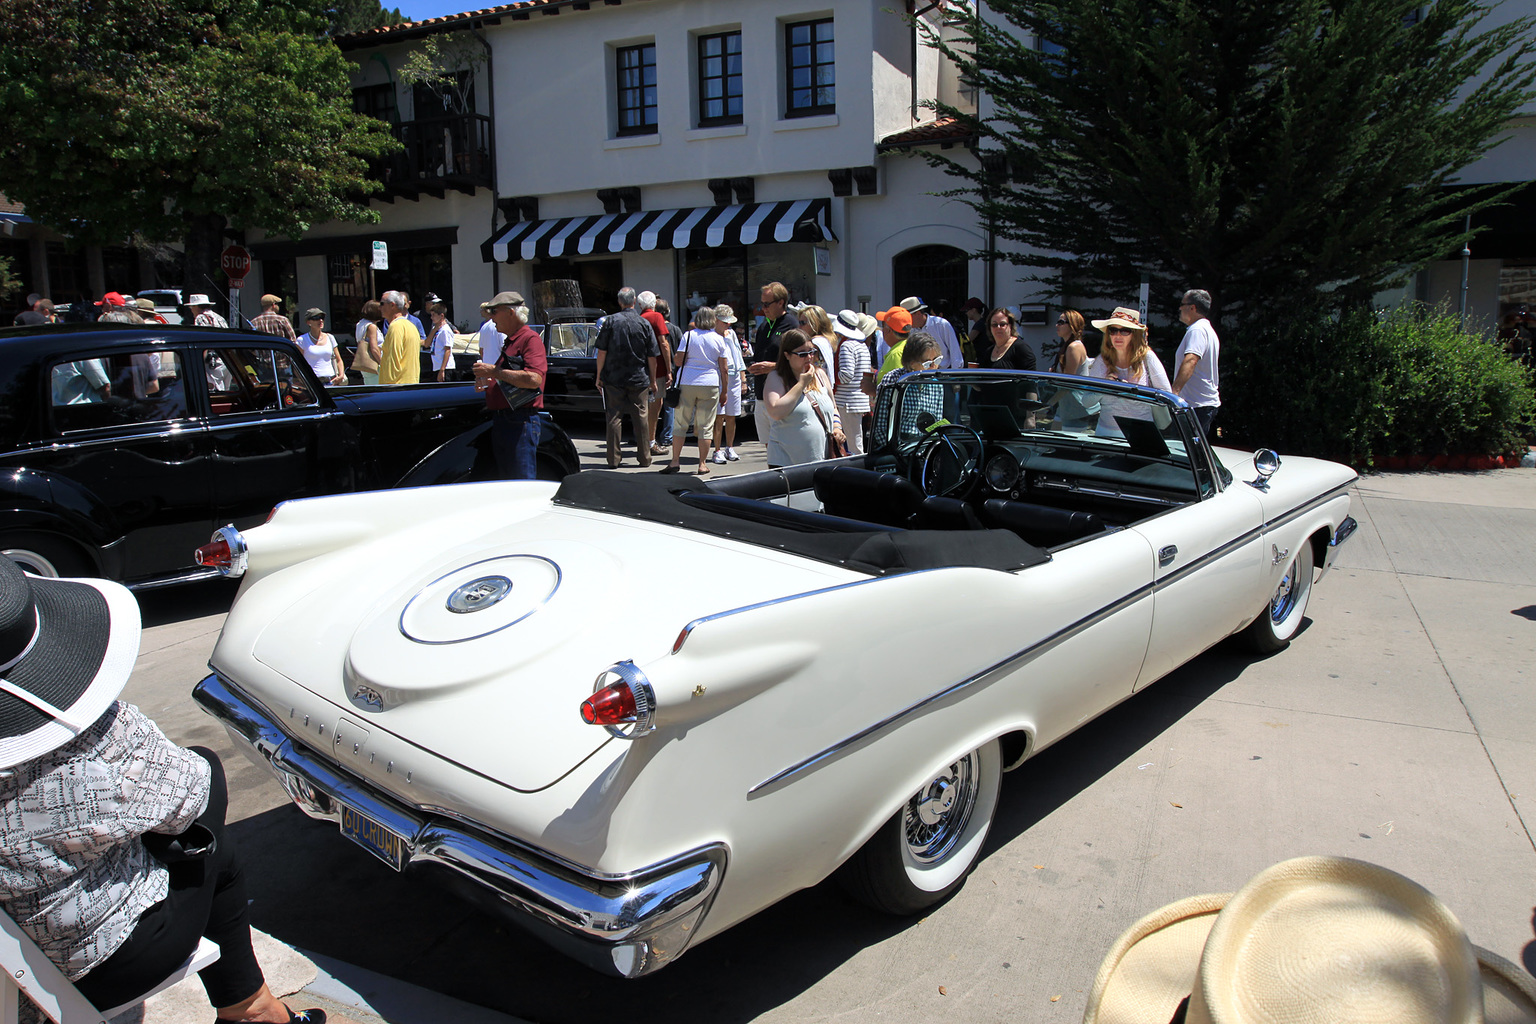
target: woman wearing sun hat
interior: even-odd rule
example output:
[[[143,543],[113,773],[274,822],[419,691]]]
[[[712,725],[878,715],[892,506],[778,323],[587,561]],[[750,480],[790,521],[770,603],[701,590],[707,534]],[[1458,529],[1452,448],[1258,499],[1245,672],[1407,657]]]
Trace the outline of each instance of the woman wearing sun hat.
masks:
[[[727,356],[727,371],[721,403],[714,430],[714,451],[711,459],[716,464],[738,461],[739,457],[734,449],[737,419],[742,413],[744,392],[747,387],[745,357],[742,345],[732,326],[738,321],[732,307],[726,303],[715,307],[717,331],[725,339]]]
[[[1117,307],[1110,318],[1092,321],[1094,327],[1103,332],[1099,355],[1092,362],[1089,371],[1091,377],[1155,388],[1171,393],[1171,386],[1165,370],[1155,353],[1148,347],[1146,326],[1142,323],[1138,310],[1127,307]],[[1101,401],[1097,432],[1101,436],[1119,437],[1123,434],[1113,419],[1117,415],[1132,415],[1142,419],[1150,419],[1150,411],[1145,404],[1125,399],[1105,398]]]
[[[140,996],[181,966],[205,935],[220,945],[220,958],[199,974],[220,1021],[324,1022],[323,1010],[293,1014],[268,989],[252,951],[247,902],[239,861],[223,821],[228,798],[223,773],[213,753],[176,746],[137,708],[116,700],[134,666],[140,638],[139,606],[126,588],[108,581],[28,578],[10,559],[0,557],[0,908],[8,914],[96,1007],[118,1006]]]

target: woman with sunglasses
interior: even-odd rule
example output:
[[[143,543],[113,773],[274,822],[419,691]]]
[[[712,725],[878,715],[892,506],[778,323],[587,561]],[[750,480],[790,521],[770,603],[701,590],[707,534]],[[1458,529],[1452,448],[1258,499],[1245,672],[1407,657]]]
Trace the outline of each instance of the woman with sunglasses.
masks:
[[[1171,391],[1170,383],[1163,365],[1148,345],[1146,326],[1141,322],[1138,310],[1126,307],[1117,307],[1109,319],[1093,321],[1094,327],[1104,332],[1099,354],[1092,362],[1089,375],[1093,377]],[[1123,436],[1114,420],[1115,416],[1136,413],[1138,418],[1149,418],[1149,407],[1144,403],[1107,398],[1102,399],[1097,431],[1100,436]]]
[[[1090,373],[1091,362],[1087,355],[1083,339],[1086,322],[1082,314],[1076,310],[1063,309],[1056,323],[1056,333],[1062,344],[1051,365],[1051,372],[1086,376]],[[1093,413],[1097,411],[1097,402],[1085,404],[1080,392],[1069,390],[1058,391],[1055,416],[1056,428],[1064,430],[1082,430],[1090,425]]]
[[[1001,306],[991,310],[986,319],[987,333],[977,350],[978,363],[982,369],[997,369],[1031,371],[1037,369],[1037,359],[1031,348],[1019,340],[1017,333],[1017,323],[1012,310]]]
[[[805,331],[796,328],[784,332],[780,342],[777,364],[766,377],[763,400],[769,426],[766,442],[768,468],[778,468],[826,459],[829,436],[840,444],[846,444],[829,378],[818,365],[821,357],[817,347]]]
[[[304,315],[308,329],[307,333],[299,338],[298,343],[311,369],[322,382],[334,386],[345,385],[347,380],[342,358],[334,336],[325,332],[325,313],[318,308],[309,308]]]

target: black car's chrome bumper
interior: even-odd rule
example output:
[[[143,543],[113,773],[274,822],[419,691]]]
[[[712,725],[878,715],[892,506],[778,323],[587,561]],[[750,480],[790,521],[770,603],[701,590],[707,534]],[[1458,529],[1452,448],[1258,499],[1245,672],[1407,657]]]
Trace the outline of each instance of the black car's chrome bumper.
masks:
[[[633,978],[652,972],[683,953],[709,909],[727,864],[724,845],[709,845],[635,872],[618,875],[599,875],[584,871],[528,846],[456,820],[410,808],[339,768],[281,731],[276,716],[216,673],[194,687],[194,698],[225,726],[231,737],[268,766],[297,805],[311,817],[340,822],[344,807],[360,813],[405,839],[405,864],[446,867],[454,888],[501,912],[565,953],[604,973]]]

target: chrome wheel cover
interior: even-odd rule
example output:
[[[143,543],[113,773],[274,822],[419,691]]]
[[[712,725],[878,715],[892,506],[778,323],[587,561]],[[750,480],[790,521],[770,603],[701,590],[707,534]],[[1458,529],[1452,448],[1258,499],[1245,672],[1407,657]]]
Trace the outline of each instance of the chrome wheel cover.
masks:
[[[926,784],[907,802],[903,817],[903,830],[908,855],[918,863],[931,864],[942,860],[952,852],[962,837],[975,808],[980,789],[980,760],[977,752],[973,751],[954,763]]]
[[[1276,626],[1281,626],[1294,609],[1297,595],[1295,583],[1299,565],[1299,558],[1290,563],[1270,602],[1270,615],[1271,623]]]

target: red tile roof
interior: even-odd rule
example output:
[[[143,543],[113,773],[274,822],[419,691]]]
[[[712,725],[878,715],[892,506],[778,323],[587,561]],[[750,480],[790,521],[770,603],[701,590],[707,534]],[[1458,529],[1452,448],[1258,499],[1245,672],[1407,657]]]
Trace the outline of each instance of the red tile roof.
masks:
[[[23,204],[9,200],[6,196],[0,193],[0,213],[15,214],[21,214],[25,212]]]
[[[963,142],[975,136],[975,132],[967,125],[954,117],[943,117],[927,123],[885,136],[879,143],[879,149],[901,148],[917,145]]]
[[[353,49],[386,43],[403,38],[411,38],[468,27],[477,22],[496,22],[503,18],[526,19],[533,9],[545,9],[547,13],[555,13],[558,8],[571,6],[579,10],[587,10],[593,2],[601,3],[605,0],[517,0],[511,3],[418,21],[411,21],[334,37],[341,49]]]

